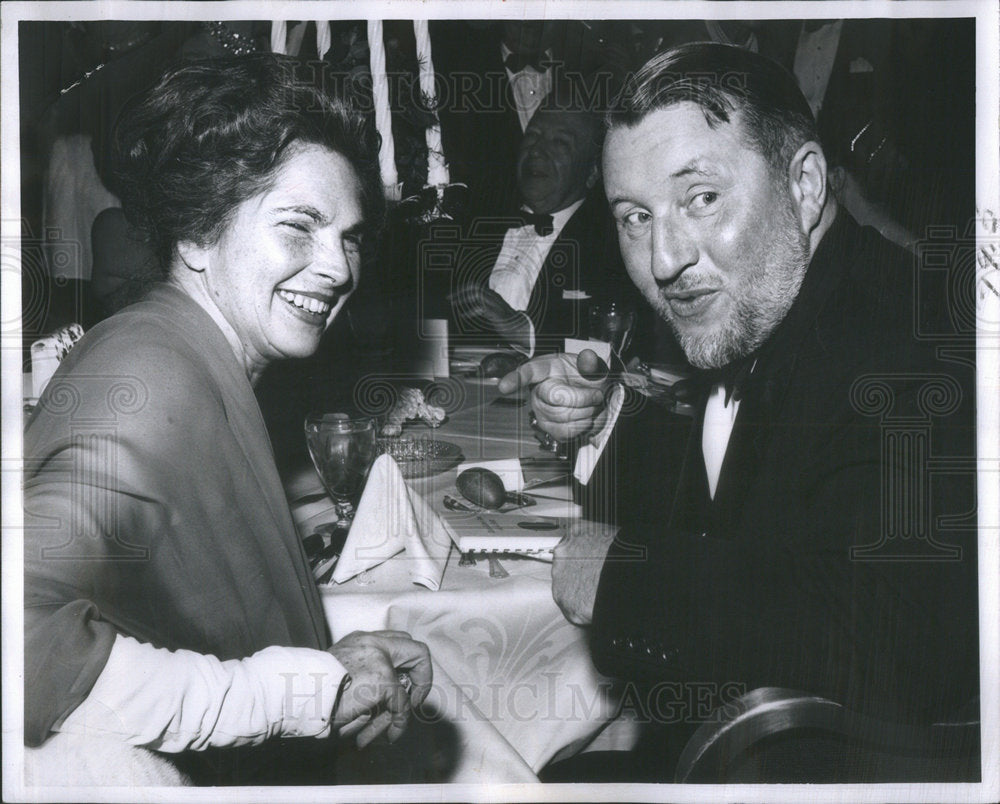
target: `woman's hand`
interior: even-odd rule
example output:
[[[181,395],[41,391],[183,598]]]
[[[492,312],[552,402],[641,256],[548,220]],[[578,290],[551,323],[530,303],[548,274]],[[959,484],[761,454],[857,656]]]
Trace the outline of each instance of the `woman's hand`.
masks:
[[[404,733],[411,710],[423,702],[431,688],[432,672],[430,653],[425,644],[414,640],[407,633],[398,631],[373,632],[353,632],[329,648],[329,652],[340,662],[350,677],[343,690],[333,718],[334,728],[338,729],[341,736],[356,736],[357,746],[363,748],[384,732],[392,743]]]

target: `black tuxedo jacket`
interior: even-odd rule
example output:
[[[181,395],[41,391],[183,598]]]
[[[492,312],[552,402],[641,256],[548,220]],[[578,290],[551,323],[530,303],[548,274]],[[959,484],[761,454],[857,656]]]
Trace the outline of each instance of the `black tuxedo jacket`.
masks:
[[[637,309],[640,305],[638,293],[626,274],[620,254],[615,227],[600,189],[596,187],[566,223],[550,249],[535,284],[526,312],[534,324],[536,354],[562,350],[565,337],[586,338],[588,333],[588,312],[592,304],[614,301]],[[439,297],[464,284],[471,283],[486,286],[500,254],[510,217],[478,219],[468,230],[446,288],[439,287],[434,293]],[[454,309],[449,308],[450,335],[456,342],[495,341],[496,335],[480,326],[461,320]],[[644,340],[646,327],[639,323],[635,340]],[[574,291],[587,293],[588,299],[574,299]]]
[[[862,230],[841,211],[814,256],[795,304],[757,356],[757,365],[746,384],[714,498],[710,500],[701,446],[702,408],[693,419],[674,416],[650,404],[626,406],[589,487],[591,514],[615,516],[622,526],[602,571],[591,632],[594,661],[603,673],[642,683],[709,683],[738,693],[762,686],[783,686],[823,695],[870,714],[897,721],[929,722],[955,711],[977,694],[978,657],[975,495],[974,352],[968,338],[925,340],[925,332],[941,333],[948,305],[915,296],[914,263],[871,230]]]

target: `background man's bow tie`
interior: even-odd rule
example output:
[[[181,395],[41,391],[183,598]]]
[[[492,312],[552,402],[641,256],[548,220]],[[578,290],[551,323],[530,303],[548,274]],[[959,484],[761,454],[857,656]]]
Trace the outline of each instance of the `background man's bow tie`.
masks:
[[[531,67],[538,72],[545,72],[546,67],[541,64],[545,54],[523,54],[511,53],[504,59],[504,66],[513,73],[519,73],[527,67]]]
[[[534,226],[536,234],[543,237],[550,235],[554,232],[553,216],[548,214],[536,214],[521,210],[510,217],[510,228],[518,228],[524,226],[530,225]]]

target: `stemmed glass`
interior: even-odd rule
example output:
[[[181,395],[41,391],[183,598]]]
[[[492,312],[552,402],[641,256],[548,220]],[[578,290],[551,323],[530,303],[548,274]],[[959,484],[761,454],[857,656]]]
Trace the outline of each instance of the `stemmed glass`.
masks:
[[[350,522],[354,515],[354,506],[364,486],[368,472],[376,454],[376,422],[371,418],[351,419],[344,413],[325,414],[311,413],[305,419],[305,434],[310,455],[324,487],[335,503],[340,520]]]
[[[621,360],[623,353],[629,348],[636,320],[636,314],[630,305],[620,302],[612,302],[602,305],[592,305],[589,311],[589,334],[591,338],[609,343],[615,356]]]

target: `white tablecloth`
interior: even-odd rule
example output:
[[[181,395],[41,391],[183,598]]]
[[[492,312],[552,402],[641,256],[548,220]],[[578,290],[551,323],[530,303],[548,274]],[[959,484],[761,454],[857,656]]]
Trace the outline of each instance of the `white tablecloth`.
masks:
[[[457,550],[452,551],[439,591],[434,592],[410,582],[405,551],[354,580],[322,587],[324,609],[335,641],[353,630],[399,629],[428,644],[434,660],[434,688],[403,741],[404,747],[380,747],[376,753],[416,749],[438,764],[443,782],[537,782],[536,772],[555,757],[572,755],[589,744],[615,715],[617,704],[608,681],[596,673],[590,658],[584,630],[567,622],[551,598],[551,564],[527,557],[502,557],[509,578],[491,578],[485,558],[472,567],[460,566]],[[491,385],[468,386],[464,404],[434,436],[459,443],[467,460],[520,457],[544,458],[529,428],[527,406],[496,402],[497,393]],[[444,492],[454,493],[455,470],[410,482],[438,508]],[[315,474],[305,470],[288,484],[292,499],[320,488]],[[307,516],[311,526],[323,521],[325,501],[292,508],[299,522]],[[381,780],[364,778],[366,773],[397,766],[390,756],[381,756],[358,768],[358,782]],[[627,747],[633,730],[621,727],[602,747]]]

